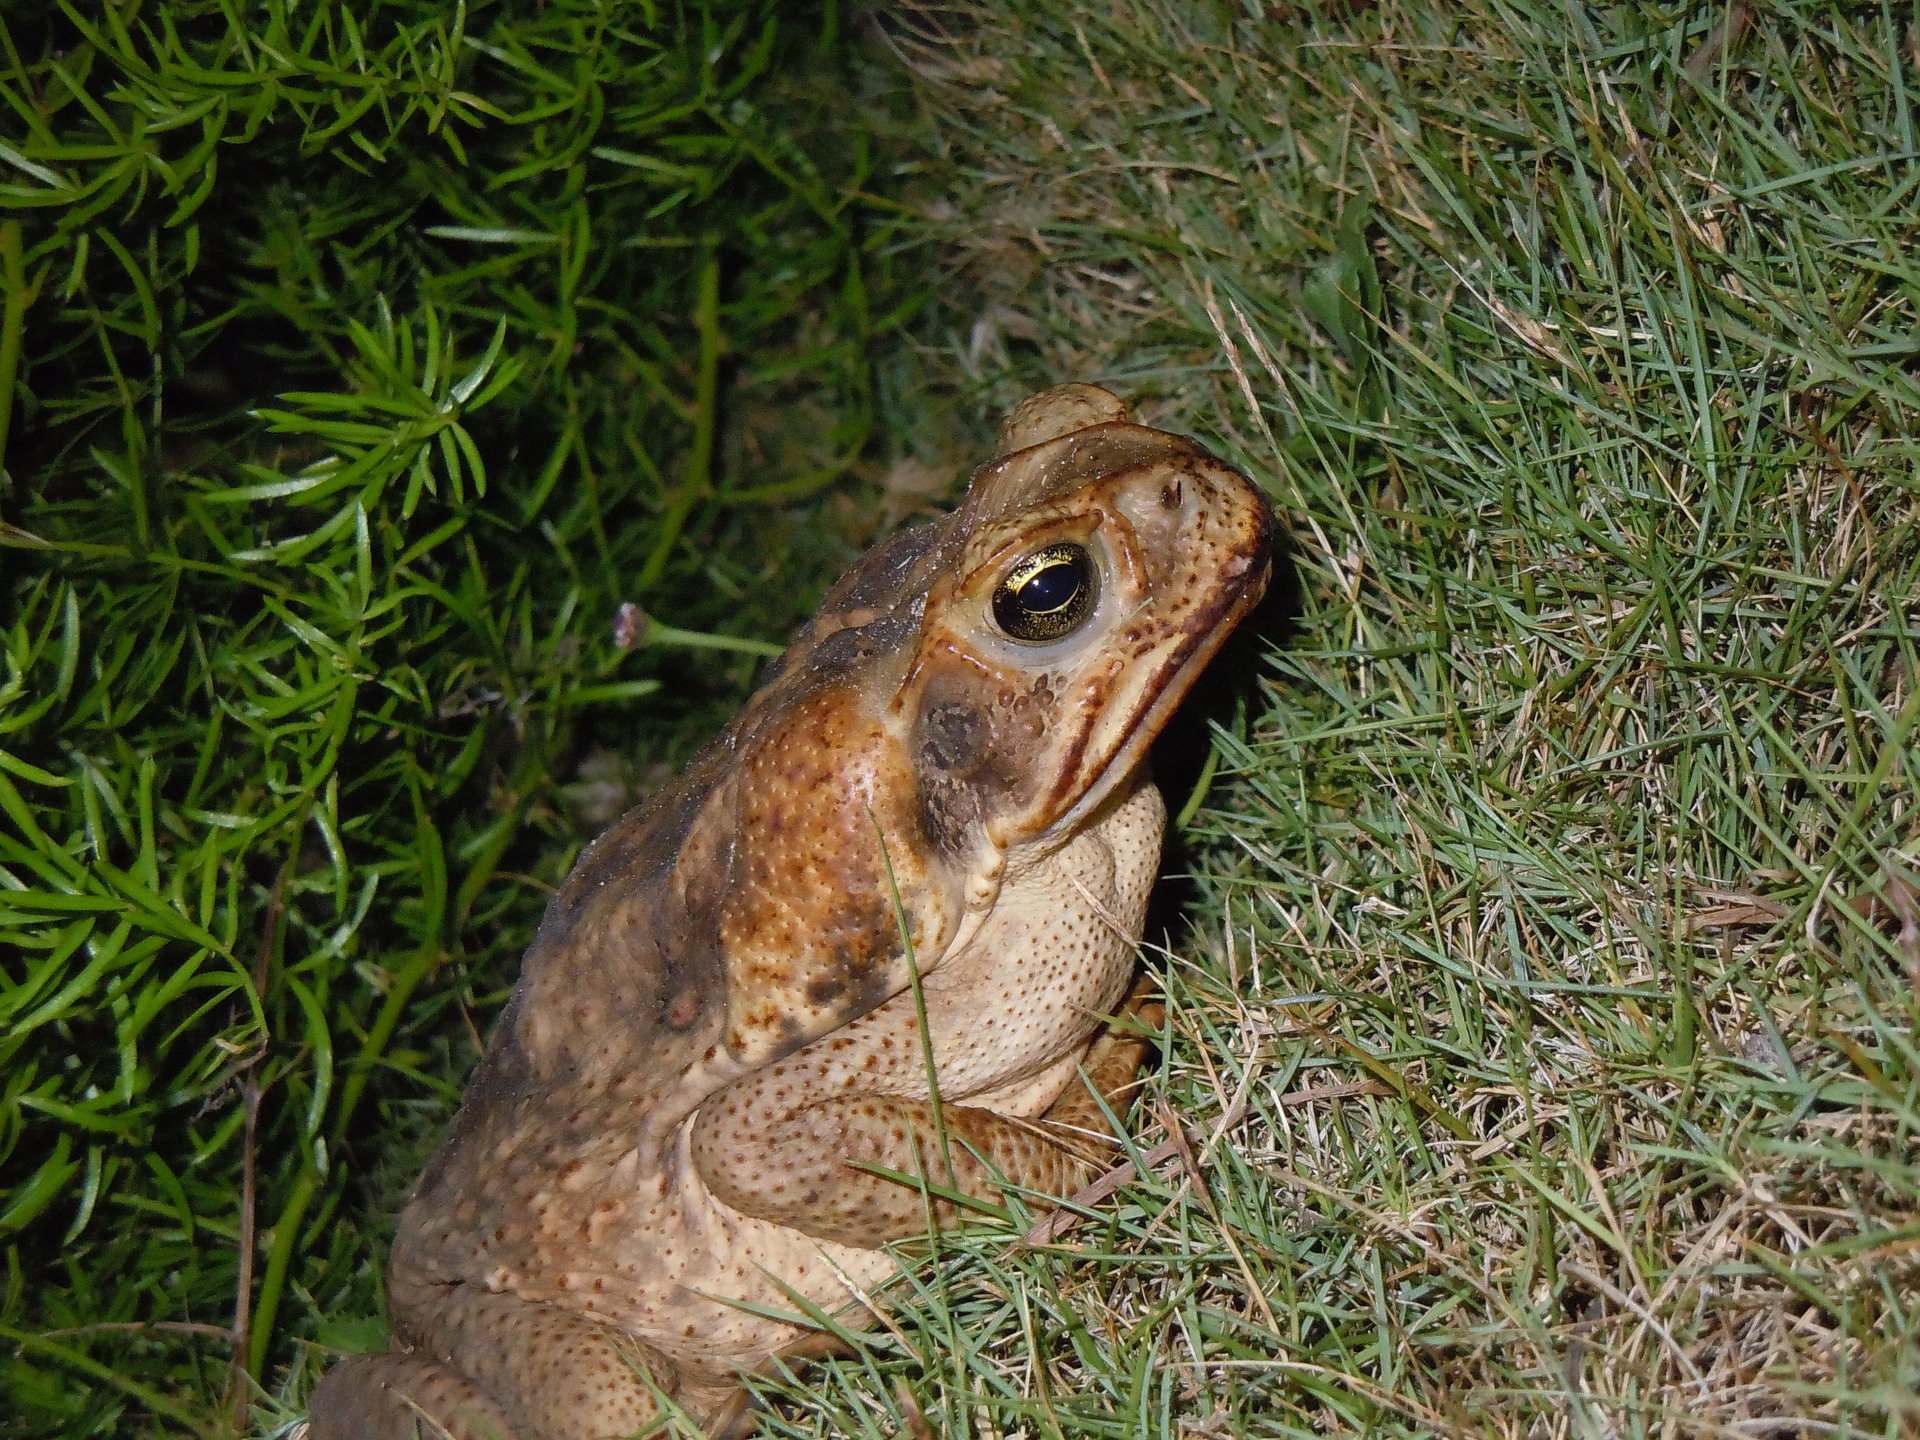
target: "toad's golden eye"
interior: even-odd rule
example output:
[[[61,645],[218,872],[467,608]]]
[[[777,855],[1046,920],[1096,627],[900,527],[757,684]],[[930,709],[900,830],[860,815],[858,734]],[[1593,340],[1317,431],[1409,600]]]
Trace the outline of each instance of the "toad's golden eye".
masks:
[[[1018,562],[996,588],[992,601],[993,615],[1001,630],[1014,640],[1033,645],[1061,639],[1078,629],[1091,614],[1098,596],[1098,571],[1084,546],[1060,542],[1031,553]]]

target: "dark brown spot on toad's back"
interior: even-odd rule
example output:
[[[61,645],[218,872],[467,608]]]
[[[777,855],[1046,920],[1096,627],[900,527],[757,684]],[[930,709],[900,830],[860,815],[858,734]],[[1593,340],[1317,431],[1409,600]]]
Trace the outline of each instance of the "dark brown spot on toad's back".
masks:
[[[672,998],[663,1017],[669,1026],[677,1030],[684,1030],[693,1024],[698,1017],[700,1008],[698,991],[690,989],[681,991]]]

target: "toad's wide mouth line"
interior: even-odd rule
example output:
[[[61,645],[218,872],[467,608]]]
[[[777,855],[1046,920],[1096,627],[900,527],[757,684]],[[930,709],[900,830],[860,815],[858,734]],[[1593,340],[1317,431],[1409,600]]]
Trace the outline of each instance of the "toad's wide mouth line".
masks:
[[[1056,799],[1072,792],[1074,781],[1089,773],[1099,775],[1066,812],[1046,828],[1047,835],[1072,830],[1118,786],[1131,778],[1179,704],[1228,638],[1265,593],[1272,576],[1271,520],[1263,529],[1244,582],[1223,592],[1216,602],[1196,609],[1180,628],[1180,639],[1141,694],[1144,702],[1121,743],[1105,757],[1085,758],[1092,725],[1078,733],[1061,769],[1063,780],[1049,798]]]

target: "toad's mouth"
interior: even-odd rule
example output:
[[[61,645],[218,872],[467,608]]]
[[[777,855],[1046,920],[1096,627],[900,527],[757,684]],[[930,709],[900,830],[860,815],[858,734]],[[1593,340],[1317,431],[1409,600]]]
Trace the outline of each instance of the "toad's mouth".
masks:
[[[1142,677],[1135,694],[1091,710],[1068,740],[1058,768],[1060,778],[1042,804],[1048,812],[1064,805],[1042,833],[1070,834],[1120,786],[1129,782],[1145,761],[1147,751],[1219,649],[1265,593],[1272,574],[1271,519],[1263,504],[1253,543],[1241,556],[1245,566],[1240,583],[1223,583],[1211,598],[1193,607],[1133,672]]]

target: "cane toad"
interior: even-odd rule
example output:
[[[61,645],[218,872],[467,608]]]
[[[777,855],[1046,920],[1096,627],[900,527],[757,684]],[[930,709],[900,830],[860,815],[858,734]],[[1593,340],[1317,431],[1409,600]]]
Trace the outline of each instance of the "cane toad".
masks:
[[[1106,1162],[1107,1119],[1139,1067],[1143,1044],[1105,1021],[1126,998],[1165,819],[1144,763],[1148,745],[1223,638],[1259,597],[1268,579],[1271,513],[1257,490],[1191,440],[1138,425],[1107,391],[1070,384],[1019,406],[956,512],[885,541],[841,580],[736,720],[667,788],[592,844],[553,901],[449,1134],[402,1213],[389,1270],[394,1349],[337,1365],[313,1396],[311,1440],[450,1435],[458,1440],[598,1440],[647,1428],[667,1396],[698,1422],[723,1429],[740,1415],[741,1375],[805,1340],[808,1331],[765,1312],[794,1313],[793,1293],[832,1311],[894,1271],[884,1243],[926,1232],[928,1193],[874,1172],[883,1168],[993,1202],[1004,1183],[1039,1196],[1070,1194]]]

